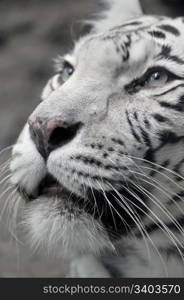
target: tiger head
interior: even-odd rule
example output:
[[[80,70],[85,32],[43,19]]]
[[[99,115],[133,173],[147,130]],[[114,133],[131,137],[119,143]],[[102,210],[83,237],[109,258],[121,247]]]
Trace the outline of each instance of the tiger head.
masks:
[[[161,205],[167,205],[169,201],[167,195],[159,191],[159,184],[168,188],[171,180],[180,182],[181,174],[176,177],[177,167],[183,158],[184,106],[184,58],[183,54],[184,44],[183,34],[184,30],[184,22],[182,18],[172,19],[166,17],[140,16],[129,21],[119,22],[100,28],[99,24],[92,31],[77,42],[72,52],[56,60],[56,74],[48,82],[42,93],[41,101],[30,116],[13,149],[11,165],[11,183],[15,185],[25,204],[24,218],[33,244],[45,245],[52,250],[57,248],[62,255],[71,255],[89,252],[98,253],[106,247],[113,249],[115,242],[128,233],[141,221],[149,224],[150,211],[154,212],[163,222],[167,221],[165,215],[155,202],[153,196],[160,200]],[[162,176],[166,168],[175,170]],[[173,186],[177,193],[177,186]]]

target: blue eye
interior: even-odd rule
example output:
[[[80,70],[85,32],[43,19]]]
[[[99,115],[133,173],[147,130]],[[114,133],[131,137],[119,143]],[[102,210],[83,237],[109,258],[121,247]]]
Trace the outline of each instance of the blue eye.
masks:
[[[69,77],[73,74],[74,70],[73,66],[69,63],[67,62],[65,62],[61,71],[60,72],[60,77],[62,82],[63,82],[67,81]]]
[[[73,66],[69,63],[68,62],[64,62],[64,63],[61,70],[54,76],[53,77],[51,80],[51,88],[52,90],[56,90],[58,88],[69,79],[69,77],[73,74],[74,70]]]
[[[162,86],[168,82],[169,78],[169,73],[167,71],[163,70],[161,70],[155,71],[157,70],[153,71],[153,72],[149,74],[144,83],[144,87],[158,87]]]
[[[67,62],[65,62],[61,70],[55,75],[54,75],[50,81],[50,86],[53,91],[60,87],[61,85],[67,81],[72,74],[73,74],[74,70],[73,66]]]
[[[145,89],[163,87],[168,83],[175,80],[179,80],[183,79],[183,78],[175,74],[163,67],[159,66],[155,67],[153,67],[147,70],[147,72],[141,77],[132,81],[131,83],[125,86],[126,91],[130,94],[133,94],[140,91],[141,89]]]
[[[72,74],[73,74],[74,70],[73,66],[67,62],[65,62],[64,66],[61,72],[60,71],[60,75],[64,83]]]

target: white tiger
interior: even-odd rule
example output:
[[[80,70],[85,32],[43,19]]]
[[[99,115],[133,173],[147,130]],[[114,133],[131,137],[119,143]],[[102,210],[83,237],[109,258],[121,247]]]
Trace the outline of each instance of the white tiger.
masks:
[[[31,244],[44,247],[52,253],[70,260],[71,268],[70,277],[184,277],[183,251],[184,231],[184,177],[184,117],[184,19],[155,16],[143,16],[138,0],[112,0],[107,2],[108,8],[98,20],[94,22],[91,32],[79,40],[72,51],[64,57],[58,57],[56,64],[56,75],[50,79],[43,92],[41,101],[29,118],[13,150],[11,165],[11,184],[15,185],[25,203],[24,219]]]

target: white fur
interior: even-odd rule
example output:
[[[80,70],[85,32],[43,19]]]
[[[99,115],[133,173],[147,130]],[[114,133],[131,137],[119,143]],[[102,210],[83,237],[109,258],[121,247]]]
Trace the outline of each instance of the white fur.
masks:
[[[134,18],[138,17],[142,15],[142,10],[140,5],[139,0],[127,0],[129,1],[121,0],[103,0],[102,3],[106,6],[106,10],[103,11],[100,15],[99,21],[92,22],[93,25],[94,23],[94,30],[99,32],[107,30],[111,28],[119,25]]]
[[[103,19],[94,23],[94,29],[90,35],[83,38],[77,43],[73,52],[67,59],[76,69],[72,76],[61,86],[58,74],[49,81],[42,94],[43,101],[35,110],[32,115],[47,118],[59,117],[72,123],[80,121],[84,124],[79,134],[69,143],[51,152],[46,163],[38,152],[30,136],[27,124],[13,152],[14,157],[11,164],[12,177],[11,182],[24,188],[29,192],[34,191],[38,184],[48,171],[64,186],[79,196],[83,196],[80,191],[80,185],[101,189],[107,192],[110,188],[106,182],[94,180],[94,176],[120,181],[128,178],[130,171],[138,170],[143,165],[146,176],[149,171],[141,160],[147,148],[143,140],[141,145],[133,138],[125,113],[126,109],[132,122],[135,111],[139,114],[140,119],[144,124],[144,119],[152,113],[161,113],[170,119],[174,120],[174,125],[157,124],[150,116],[152,128],[150,132],[153,145],[156,149],[160,142],[156,133],[161,129],[171,129],[179,135],[183,135],[184,127],[184,121],[180,114],[160,107],[155,98],[155,94],[163,93],[174,87],[178,82],[171,82],[161,87],[142,89],[132,96],[128,94],[123,87],[130,83],[133,79],[142,76],[147,69],[155,65],[155,59],[164,43],[153,38],[144,30],[132,33],[132,45],[129,60],[122,65],[122,57],[117,52],[113,39],[115,32],[111,29],[134,17],[140,16],[141,10],[138,1],[115,0],[106,2],[110,5],[110,10],[105,11]],[[78,209],[73,202],[74,213],[69,212],[71,203],[66,199],[53,199],[41,197],[32,203],[27,204],[24,220],[33,247],[46,247],[47,251],[53,255],[64,256],[73,260],[71,267],[71,276],[87,277],[110,277],[110,273],[105,269],[105,264],[111,265],[118,270],[121,276],[136,277],[147,277],[184,276],[183,265],[177,260],[159,256],[158,247],[171,246],[176,246],[176,242],[183,244],[183,233],[175,235],[171,232],[161,230],[150,237],[141,238],[136,241],[132,236],[115,242],[110,240],[106,230],[100,220],[94,220],[92,216]],[[158,202],[151,202],[147,217],[145,218],[144,225],[160,220],[166,223],[177,216],[184,209],[182,201],[181,207],[173,205],[165,209],[168,198],[171,193],[176,193],[184,187],[183,181],[176,185],[173,172],[164,171],[165,176],[157,174],[154,191],[154,195]],[[156,156],[157,164],[168,158],[171,162],[170,169],[183,158],[183,144],[178,144],[177,151],[171,143],[165,146]],[[71,159],[77,155],[82,155],[100,160],[102,164],[110,164],[117,167],[127,166],[127,171],[122,172],[112,169],[105,169]],[[180,55],[183,50],[183,42],[180,37],[173,40],[173,36],[168,34],[167,42],[175,43],[174,55]],[[181,76],[182,72],[173,61],[162,60],[160,64]],[[167,102],[173,101],[184,93],[182,87],[170,93],[171,101],[167,95],[161,99]],[[90,144],[99,144],[103,142],[104,152],[113,146],[115,151],[109,152],[109,159],[102,157],[102,151],[97,147],[91,148]],[[158,20],[149,16],[142,19],[145,26],[150,26],[150,30],[154,30]],[[126,30],[119,29],[117,37],[117,46],[127,42]],[[184,26],[180,19],[172,20],[166,18],[166,22],[174,25],[184,32]],[[128,251],[129,247],[135,248],[135,253],[129,253],[125,258],[117,253],[120,248]],[[125,148],[112,142],[112,138],[120,138],[127,143]],[[138,159],[128,159],[126,155],[117,156],[119,150],[127,152]],[[79,172],[84,172],[92,177],[80,176]],[[144,235],[144,226],[136,229]],[[143,187],[147,189],[150,185],[144,181]],[[151,260],[147,254],[147,246],[150,250]],[[140,179],[138,172],[136,178]],[[52,81],[53,91],[50,85]]]

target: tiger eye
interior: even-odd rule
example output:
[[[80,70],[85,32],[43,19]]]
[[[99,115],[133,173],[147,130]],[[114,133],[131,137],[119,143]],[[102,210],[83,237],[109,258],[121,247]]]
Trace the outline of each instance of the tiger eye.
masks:
[[[153,71],[155,72],[151,73],[145,83],[145,86],[151,87],[155,87],[163,85],[166,83],[167,83],[168,79],[169,76],[168,76],[167,72],[163,71]]]
[[[71,64],[67,63],[65,63],[63,70],[62,70],[60,75],[63,82],[67,81],[69,77],[73,74],[74,70],[73,66]]]

